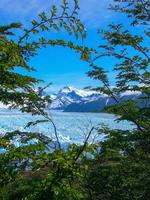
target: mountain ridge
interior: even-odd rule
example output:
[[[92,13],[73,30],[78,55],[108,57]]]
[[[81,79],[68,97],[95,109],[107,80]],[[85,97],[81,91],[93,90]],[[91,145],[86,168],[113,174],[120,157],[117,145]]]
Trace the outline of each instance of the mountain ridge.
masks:
[[[68,86],[66,86],[58,91],[58,92],[59,93],[50,95],[52,100],[52,103],[46,107],[49,110],[60,110],[64,112],[102,112],[106,106],[111,106],[116,104],[115,100],[107,95],[99,92],[85,89],[78,89],[74,87]],[[137,100],[142,94],[139,92],[129,90],[122,93],[118,96],[119,99],[124,100],[132,99]],[[7,111],[9,107],[9,105],[6,106],[0,102],[0,111]],[[47,95],[45,91],[42,95]]]
[[[59,90],[59,92],[54,96],[53,97],[52,104],[50,105],[50,109],[55,110],[61,110],[65,112],[93,112],[97,111],[101,112],[104,108],[104,107],[114,105],[116,104],[115,100],[107,95],[102,93],[90,90],[80,89],[78,89],[74,87],[67,86]],[[124,91],[126,92],[120,94],[119,97],[120,98],[125,100],[130,99],[138,99],[141,94],[140,92],[132,91],[128,90],[130,91]]]

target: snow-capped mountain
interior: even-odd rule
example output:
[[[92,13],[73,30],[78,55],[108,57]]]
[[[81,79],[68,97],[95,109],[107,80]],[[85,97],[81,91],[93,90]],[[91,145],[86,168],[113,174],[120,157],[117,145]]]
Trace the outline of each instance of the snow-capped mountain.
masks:
[[[58,93],[56,94],[51,95],[52,100],[52,104],[49,105],[47,109],[54,110],[61,110],[65,112],[98,112],[103,111],[104,107],[109,106],[117,104],[116,103],[113,98],[110,97],[105,94],[99,92],[88,90],[83,89],[79,89],[72,87],[65,87],[61,89],[60,89]],[[136,100],[137,99],[141,96],[141,93],[140,92],[130,91],[124,91],[126,92],[120,94],[118,97],[123,100],[132,99]],[[0,111],[4,111],[8,110],[8,106],[6,106],[1,103],[0,104]],[[46,95],[46,93],[42,94],[45,95]]]
[[[54,95],[51,96],[53,100],[53,101],[50,107],[51,109],[62,110],[66,109],[68,106],[74,103],[80,103],[84,101],[91,101],[98,98],[96,97],[100,95],[96,92],[95,91],[83,90],[72,87],[65,87],[59,91],[58,94]]]
[[[7,110],[8,108],[9,107],[0,102],[0,110]]]
[[[88,112],[101,111],[105,108],[103,107],[114,105],[116,102],[110,97],[102,93],[97,92],[95,91],[78,89],[73,87],[65,87],[59,91],[58,94],[52,96],[52,100],[53,99],[51,106],[50,104],[50,109],[57,110],[62,110],[66,112]],[[142,94],[139,92],[129,91],[123,92],[125,93],[120,94],[119,98],[124,99],[136,99]]]

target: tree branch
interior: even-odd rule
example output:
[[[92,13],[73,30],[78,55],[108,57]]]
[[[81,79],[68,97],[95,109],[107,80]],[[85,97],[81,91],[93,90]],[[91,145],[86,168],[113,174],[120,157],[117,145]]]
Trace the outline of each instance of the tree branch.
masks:
[[[84,143],[83,147],[82,145],[78,152],[75,158],[74,157],[74,161],[77,161],[80,156],[83,152],[85,148],[92,133],[95,128],[93,127],[92,127],[89,132],[84,142]]]

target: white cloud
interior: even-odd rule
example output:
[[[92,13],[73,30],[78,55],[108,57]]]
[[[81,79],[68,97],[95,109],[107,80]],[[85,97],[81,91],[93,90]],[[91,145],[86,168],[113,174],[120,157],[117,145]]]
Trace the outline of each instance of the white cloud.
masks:
[[[53,3],[54,4],[55,4],[57,0],[36,0],[0,0],[0,15],[4,22],[4,23],[7,22],[17,21],[25,23],[28,23],[40,13],[40,12],[45,11],[49,11]],[[1,22],[2,24],[2,21]]]
[[[81,6],[80,15],[82,20],[86,23],[88,27],[96,27],[100,25],[100,24],[105,22],[110,18],[112,17],[112,11],[108,10],[109,4],[113,1],[111,0],[80,0],[80,8]]]
[[[0,0],[0,15],[4,22],[17,21],[28,22],[40,12],[44,10],[48,11],[53,4],[57,5],[59,6],[61,4],[62,0],[12,0]],[[112,12],[108,10],[107,9],[112,0],[79,0],[80,10],[80,16],[83,22],[84,22],[89,26],[95,27],[103,23],[109,18],[112,16]],[[69,0],[69,1],[71,8],[73,4],[73,0]]]

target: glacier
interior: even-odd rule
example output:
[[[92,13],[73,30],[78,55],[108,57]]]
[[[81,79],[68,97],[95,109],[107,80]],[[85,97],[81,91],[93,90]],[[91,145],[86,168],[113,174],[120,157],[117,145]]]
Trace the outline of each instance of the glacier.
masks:
[[[59,137],[61,143],[65,145],[71,143],[82,144],[91,127],[94,126],[96,127],[102,124],[108,125],[110,128],[117,129],[121,129],[126,130],[134,128],[133,124],[126,121],[116,122],[117,116],[109,114],[101,113],[105,106],[114,105],[114,100],[110,97],[102,93],[94,91],[82,89],[78,89],[74,87],[65,87],[59,90],[57,94],[51,94],[52,101],[52,105],[48,105],[47,109],[56,126]],[[51,138],[55,141],[54,132],[52,124],[44,123],[28,128],[25,128],[28,122],[43,119],[41,116],[34,116],[27,114],[20,113],[18,110],[10,110],[0,102],[0,136],[10,131],[18,130],[23,131],[43,133]],[[138,99],[141,95],[141,93],[133,91],[126,91],[118,97],[124,100],[129,99]],[[104,134],[97,136],[96,132],[91,136],[91,141],[96,140],[100,140],[104,139]],[[99,113],[94,113],[94,111],[99,111]],[[43,94],[46,95],[46,93]]]
[[[49,114],[53,120],[57,128],[58,135],[60,140],[61,144],[66,145],[73,143],[80,145],[82,144],[85,139],[85,138],[92,126],[96,127],[101,125],[102,124],[108,125],[110,128],[117,129],[124,129],[122,130],[132,129],[134,126],[128,122],[127,121],[123,121],[119,122],[116,121],[117,117],[113,115],[104,113],[77,113],[54,111],[50,111]],[[28,122],[43,119],[41,116],[34,116],[27,114],[23,114],[18,111],[4,111],[4,110],[0,112],[0,132],[1,136],[7,132],[18,130],[22,131],[33,132],[42,133],[56,141],[55,139],[54,132],[52,124],[46,123],[38,124],[29,128],[25,128]],[[99,135],[95,132],[94,131],[90,139],[90,142],[96,142],[104,139],[104,135]]]

